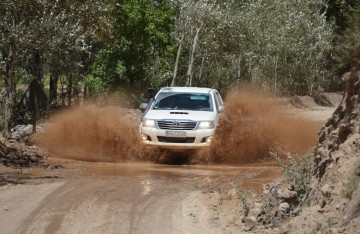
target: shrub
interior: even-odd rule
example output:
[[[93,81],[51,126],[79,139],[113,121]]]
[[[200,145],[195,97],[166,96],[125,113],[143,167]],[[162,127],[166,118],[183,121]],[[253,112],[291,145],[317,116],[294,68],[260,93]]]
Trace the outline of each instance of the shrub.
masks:
[[[279,153],[269,152],[279,163],[283,174],[290,185],[293,191],[297,192],[300,199],[309,195],[311,189],[309,184],[315,168],[314,161],[314,149],[311,149],[307,154],[302,155],[286,153],[286,158],[284,159],[277,154]]]
[[[355,174],[350,175],[345,183],[343,183],[343,187],[341,193],[341,194],[343,197],[351,199],[353,192],[357,189],[359,181],[360,181],[360,176],[359,176]]]

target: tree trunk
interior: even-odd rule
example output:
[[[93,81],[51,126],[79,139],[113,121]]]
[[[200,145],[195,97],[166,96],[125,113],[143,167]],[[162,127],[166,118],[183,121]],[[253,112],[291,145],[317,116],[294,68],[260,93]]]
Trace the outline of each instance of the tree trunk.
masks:
[[[78,106],[80,105],[79,90],[79,86],[77,85],[76,84],[74,88],[73,88],[74,104]]]
[[[179,46],[178,49],[175,63],[174,68],[174,70],[172,82],[170,86],[172,87],[175,86],[175,80],[177,75],[178,65],[180,57],[182,46],[182,42],[184,38],[184,33],[183,31],[181,38],[179,42]]]
[[[192,70],[194,61],[195,57],[194,59],[196,49],[199,36],[199,33],[201,29],[202,25],[200,27],[196,29],[196,32],[193,43],[192,48],[191,54],[190,61],[188,68],[187,75],[187,79],[186,86],[191,87],[192,85],[192,81],[193,75]]]
[[[89,89],[87,85],[85,83],[83,93],[83,101],[85,101],[88,97],[89,93]]]
[[[278,84],[277,85],[278,81],[278,60],[276,56],[275,65],[275,75],[274,90],[274,95],[276,98],[277,94]]]
[[[202,60],[199,73],[198,80],[201,81],[202,77],[202,73],[204,65],[205,59],[206,58],[202,57]]]
[[[64,107],[65,107],[65,101],[64,88],[64,84],[61,84],[61,106]]]
[[[43,84],[43,62],[42,55],[39,50],[36,50],[36,52],[34,52],[34,72],[35,77],[42,86]]]
[[[6,65],[5,86],[5,93],[4,114],[4,138],[9,139],[11,135],[12,121],[13,98],[14,94],[15,82],[14,78],[15,58],[15,43],[14,39],[11,39],[9,49],[8,57],[6,61]]]
[[[71,107],[72,92],[73,80],[72,73],[70,73],[68,79],[67,93],[68,99],[68,107]]]
[[[240,54],[239,57],[238,69],[237,76],[237,84],[239,84],[241,79],[241,63],[242,57]]]
[[[57,96],[57,90],[58,78],[58,74],[54,72],[51,72],[50,76],[49,93],[50,95],[49,100],[50,106],[56,106]]]
[[[33,92],[31,96],[32,114],[32,122],[33,128],[32,133],[36,133],[36,129],[37,117],[37,100],[35,92]]]

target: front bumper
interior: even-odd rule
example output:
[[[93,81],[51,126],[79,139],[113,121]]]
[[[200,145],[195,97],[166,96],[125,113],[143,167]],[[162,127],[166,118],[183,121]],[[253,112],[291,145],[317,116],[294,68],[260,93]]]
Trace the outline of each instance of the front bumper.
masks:
[[[215,132],[215,129],[199,129],[188,131],[182,131],[186,133],[186,137],[170,137],[166,136],[167,129],[165,130],[154,128],[140,126],[140,134],[143,136],[147,136],[146,140],[142,140],[143,143],[150,146],[155,146],[160,148],[177,149],[198,149],[204,147],[209,146],[210,143],[206,142],[206,138],[213,136]]]

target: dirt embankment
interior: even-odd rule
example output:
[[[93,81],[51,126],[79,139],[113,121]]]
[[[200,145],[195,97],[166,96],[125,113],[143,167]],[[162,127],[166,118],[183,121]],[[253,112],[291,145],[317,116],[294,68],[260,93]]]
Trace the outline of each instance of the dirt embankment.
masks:
[[[290,205],[298,198],[298,194],[290,187],[275,182],[265,189],[262,203],[255,203],[251,208],[247,226],[248,230],[257,230],[265,233],[266,228],[282,233],[358,233],[360,222],[360,63],[344,76],[345,88],[342,100],[336,110],[320,131],[317,149],[315,153],[315,171],[310,184],[310,192],[301,201],[296,207]],[[302,179],[301,170],[296,174]],[[266,216],[270,222],[266,223]],[[277,220],[277,224],[270,219]],[[260,223],[270,225],[261,226]]]
[[[318,223],[322,223],[328,220],[328,225],[320,225],[324,230],[329,229],[334,233],[340,232],[347,233],[358,233],[360,222],[360,62],[358,65],[352,68],[350,72],[344,74],[343,78],[345,85],[345,89],[342,101],[331,118],[327,122],[320,132],[319,142],[316,159],[316,173],[311,185],[314,190],[314,202],[317,206],[305,210],[304,212],[314,209],[322,213],[317,215]]]
[[[20,174],[24,168],[39,167],[48,167],[49,165],[45,163],[45,161],[47,154],[35,146],[29,146],[23,143],[20,143],[14,140],[7,141],[3,138],[0,138],[0,166],[10,167],[13,168],[20,169]],[[21,183],[22,179],[20,175],[16,175],[14,176],[7,173],[3,173],[0,167],[0,185],[1,186],[9,184],[14,184]]]
[[[343,75],[343,79],[345,84],[345,89],[341,103],[322,129],[320,133],[318,148],[316,158],[316,174],[313,178],[311,185],[313,189],[313,197],[308,199],[315,205],[304,209],[302,215],[291,221],[290,224],[293,230],[305,223],[308,229],[314,228],[324,232],[336,233],[340,232],[345,233],[358,233],[360,222],[360,63],[351,69],[351,71]],[[309,221],[305,222],[301,220],[307,215]]]
[[[39,149],[35,146],[29,146],[23,143],[20,143],[14,140],[7,141],[3,138],[0,138],[0,164],[9,167],[24,168],[29,167],[38,166],[43,164],[47,154]]]

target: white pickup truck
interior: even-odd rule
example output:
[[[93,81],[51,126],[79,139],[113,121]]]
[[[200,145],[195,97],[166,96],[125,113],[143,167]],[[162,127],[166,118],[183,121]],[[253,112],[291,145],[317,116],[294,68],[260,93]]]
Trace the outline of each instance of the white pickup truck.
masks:
[[[224,109],[224,103],[218,91],[214,89],[207,88],[185,87],[167,87],[160,90],[152,101],[140,105],[140,109],[144,111],[141,121],[140,128],[141,139],[144,144],[156,146],[161,148],[180,149],[194,149],[207,146],[211,143],[218,121],[219,115]]]

